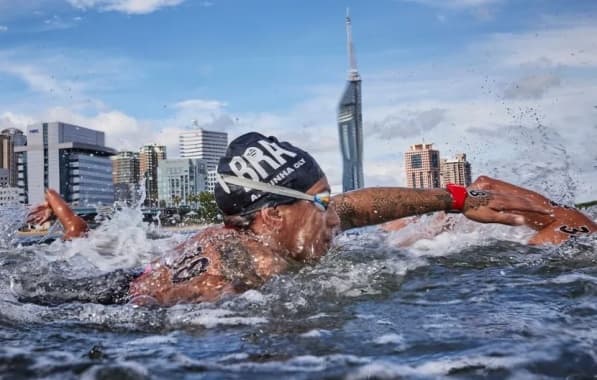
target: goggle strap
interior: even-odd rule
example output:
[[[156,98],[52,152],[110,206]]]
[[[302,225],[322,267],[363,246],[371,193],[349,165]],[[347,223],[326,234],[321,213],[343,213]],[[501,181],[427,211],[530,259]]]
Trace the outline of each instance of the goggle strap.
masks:
[[[226,175],[219,175],[225,183],[231,184],[271,193],[273,194],[285,196],[297,199],[300,199],[312,201],[314,200],[314,196],[299,191],[284,187],[272,185],[268,183],[260,182],[256,181],[243,177],[232,176]]]

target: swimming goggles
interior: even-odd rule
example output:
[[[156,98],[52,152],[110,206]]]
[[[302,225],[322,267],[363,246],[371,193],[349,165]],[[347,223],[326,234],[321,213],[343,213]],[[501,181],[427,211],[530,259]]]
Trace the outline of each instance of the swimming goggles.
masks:
[[[244,177],[231,176],[227,175],[220,175],[223,182],[252,189],[301,200],[311,201],[320,211],[326,211],[328,208],[331,201],[331,195],[329,191],[322,192],[314,195],[309,194],[285,187],[273,185],[267,183],[255,181]]]

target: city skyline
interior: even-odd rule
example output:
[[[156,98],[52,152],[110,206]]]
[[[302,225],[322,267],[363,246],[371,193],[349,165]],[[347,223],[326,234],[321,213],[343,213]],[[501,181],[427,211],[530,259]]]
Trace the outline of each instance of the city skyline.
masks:
[[[579,201],[597,199],[597,160],[588,141],[597,140],[594,99],[597,94],[597,58],[595,46],[597,4],[593,2],[480,0],[476,1],[382,0],[372,5],[356,1],[282,5],[272,1],[246,2],[136,1],[102,1],[22,1],[17,3],[0,0],[0,129],[16,127],[22,130],[34,122],[59,120],[102,130],[110,137],[106,144],[121,150],[137,150],[139,136],[165,144],[177,158],[177,135],[192,125],[229,132],[231,139],[251,129],[274,135],[308,149],[321,164],[336,191],[341,185],[341,165],[335,110],[344,83],[346,65],[344,19],[346,6],[351,8],[361,73],[367,80],[363,87],[365,179],[366,185],[404,185],[402,149],[415,141],[435,141],[440,150],[450,156],[465,150],[477,173],[492,175],[545,192],[560,202],[573,199]],[[536,159],[521,166],[522,157],[531,155]]]

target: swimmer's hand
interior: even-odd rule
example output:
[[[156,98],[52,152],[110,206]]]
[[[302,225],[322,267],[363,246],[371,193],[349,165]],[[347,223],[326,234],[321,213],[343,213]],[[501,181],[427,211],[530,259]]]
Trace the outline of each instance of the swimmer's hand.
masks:
[[[29,211],[27,218],[27,223],[31,224],[35,224],[39,225],[51,220],[55,219],[55,216],[51,207],[48,202],[44,202],[34,207]]]
[[[525,224],[525,218],[522,214],[529,213],[534,213],[542,215],[549,215],[550,209],[543,204],[539,204],[528,199],[511,193],[499,192],[493,192],[469,188],[462,213],[469,219],[482,223],[498,223],[508,225],[516,226]]]

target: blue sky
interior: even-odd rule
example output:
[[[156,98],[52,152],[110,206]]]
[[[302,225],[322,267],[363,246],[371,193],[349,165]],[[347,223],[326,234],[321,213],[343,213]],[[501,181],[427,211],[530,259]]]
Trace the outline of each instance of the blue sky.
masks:
[[[464,150],[473,164],[474,174],[494,175],[541,190],[560,200],[597,199],[597,100],[597,2],[590,0],[378,0],[374,1],[132,0],[0,0],[0,128],[15,126],[23,129],[32,122],[60,120],[106,131],[109,146],[121,149],[136,149],[144,143],[166,143],[170,157],[177,157],[177,133],[193,125],[229,131],[231,138],[249,130],[278,135],[311,150],[327,172],[333,185],[340,185],[340,161],[334,112],[347,76],[347,66],[344,15],[350,7],[358,66],[363,79],[366,185],[404,185],[402,155],[409,145],[422,141],[434,142],[445,158]]]

